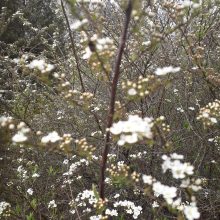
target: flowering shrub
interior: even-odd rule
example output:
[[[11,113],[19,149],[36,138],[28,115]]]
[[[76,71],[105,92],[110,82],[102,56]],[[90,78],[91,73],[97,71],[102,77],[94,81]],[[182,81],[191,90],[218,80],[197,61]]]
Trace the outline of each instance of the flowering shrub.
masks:
[[[77,0],[45,1],[41,0],[27,1],[4,1],[0,2],[0,68],[0,160],[1,174],[0,219],[87,219],[91,220],[106,219],[219,219],[219,184],[220,121],[219,58],[219,1],[158,0],[152,1],[126,0]],[[12,37],[11,28],[14,33]]]

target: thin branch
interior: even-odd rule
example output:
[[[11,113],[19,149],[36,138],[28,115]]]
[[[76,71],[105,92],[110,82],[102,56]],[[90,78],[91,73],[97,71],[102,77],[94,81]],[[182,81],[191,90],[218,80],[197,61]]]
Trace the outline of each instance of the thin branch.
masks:
[[[116,98],[117,86],[120,74],[120,67],[125,46],[127,36],[128,28],[130,22],[132,9],[132,0],[129,0],[127,8],[125,14],[125,19],[121,36],[120,41],[119,47],[117,53],[114,67],[113,71],[114,75],[112,83],[111,92],[111,96],[110,100],[108,117],[107,121],[107,125],[105,143],[104,150],[103,150],[101,166],[100,171],[100,183],[99,194],[101,199],[105,199],[105,173],[108,156],[109,149],[110,145],[110,133],[109,129],[112,125],[115,111],[115,102]]]
[[[73,53],[76,63],[77,70],[78,72],[81,85],[82,92],[85,92],[85,89],[84,84],[82,78],[81,70],[79,62],[79,57],[78,57],[75,45],[75,43],[72,33],[70,26],[69,20],[64,6],[63,0],[61,0],[61,5],[62,9],[66,22],[68,30],[71,43],[71,45]]]

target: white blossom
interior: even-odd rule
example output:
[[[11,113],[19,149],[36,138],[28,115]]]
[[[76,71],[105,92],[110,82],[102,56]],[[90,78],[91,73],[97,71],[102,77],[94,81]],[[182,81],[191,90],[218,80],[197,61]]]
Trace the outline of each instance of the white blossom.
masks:
[[[113,209],[112,210],[108,209],[106,209],[105,214],[107,215],[114,216],[118,216],[118,214],[117,210]]]
[[[48,204],[48,208],[56,208],[57,206],[56,202],[54,201],[56,200],[51,200]]]
[[[168,66],[169,67],[158,68],[156,69],[155,74],[159,76],[168,74],[169,73],[176,73],[180,71],[180,67],[176,67]]]
[[[96,215],[98,216],[92,216],[91,215],[90,220],[101,220],[102,218],[102,216],[100,215]]]
[[[27,141],[28,138],[24,135],[24,133],[19,132],[13,136],[12,139],[13,142],[20,143]]]
[[[54,131],[50,133],[46,136],[42,137],[41,142],[45,144],[50,143],[48,142],[54,143],[60,140],[61,140],[61,138],[56,131]]]
[[[165,155],[162,156],[162,158],[164,161],[162,165],[163,172],[167,172],[165,171],[169,170],[171,171],[174,178],[178,179],[182,179],[186,177],[188,175],[192,175],[193,173],[194,167],[188,163],[183,162],[179,161],[184,158],[183,157],[182,155],[175,154],[171,154],[171,157],[169,157]]]
[[[143,175],[142,178],[144,183],[150,185],[153,183],[153,180],[152,176],[148,175]]]
[[[41,176],[37,173],[35,173],[31,176],[34,178],[37,178]]]
[[[155,208],[159,207],[159,205],[157,201],[155,201],[152,203],[152,207]]]
[[[1,217],[1,216],[5,210],[11,207],[12,206],[8,203],[4,201],[2,202],[0,202],[0,219]]]
[[[128,95],[133,96],[137,94],[137,91],[133,88],[132,88],[128,90]]]
[[[30,187],[27,191],[27,192],[29,195],[33,195],[33,189],[31,188]]]
[[[177,188],[172,186],[171,187],[164,185],[159,182],[155,182],[154,184],[153,182],[153,190],[155,194],[155,196],[159,196],[162,195],[168,204],[170,204],[174,201],[173,200],[177,195]]]
[[[44,59],[38,60],[36,59],[32,61],[28,64],[26,66],[31,69],[37,69],[43,73],[49,72],[53,70],[54,69],[54,65],[51,64],[47,64]]]
[[[132,214],[134,219],[137,219],[138,217],[142,212],[142,207],[140,206],[135,206],[135,204],[133,202],[126,200],[122,201],[115,202],[113,205],[115,206],[113,207],[118,207],[120,206],[125,208],[126,213],[131,214]]]
[[[89,47],[86,47],[84,53],[82,57],[82,59],[85,59],[86,60],[90,58],[92,54],[92,52]]]
[[[137,115],[130,115],[127,121],[120,121],[116,123],[114,123],[110,129],[110,132],[115,135],[120,135],[120,138],[118,142],[119,145],[123,145],[126,143],[132,144],[137,142],[139,140],[143,140],[141,139],[146,138],[151,139],[153,135],[151,129],[153,125],[152,120],[151,118],[146,117],[143,119],[141,118]]]
[[[190,220],[198,219],[200,216],[200,214],[197,207],[196,208],[195,204],[190,204],[192,205],[185,205],[184,208],[184,213],[187,219]]]

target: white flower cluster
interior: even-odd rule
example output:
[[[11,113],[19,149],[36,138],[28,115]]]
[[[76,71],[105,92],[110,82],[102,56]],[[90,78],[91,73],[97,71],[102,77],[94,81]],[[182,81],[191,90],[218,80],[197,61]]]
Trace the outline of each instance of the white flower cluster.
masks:
[[[135,154],[131,154],[130,153],[129,158],[136,159],[140,159],[145,157],[147,153],[147,151],[142,151],[144,152],[139,152]]]
[[[111,216],[118,216],[118,214],[117,210],[113,209],[112,210],[108,209],[106,209],[105,214]]]
[[[54,201],[56,200],[51,200],[48,204],[48,208],[56,208],[57,206],[56,202]]]
[[[44,59],[43,61],[43,59],[39,60],[36,59],[32,61],[28,64],[26,66],[31,69],[37,69],[43,73],[49,72],[53,70],[54,69],[54,65],[46,63]]]
[[[143,175],[143,182],[148,184],[151,185],[155,195],[155,196],[159,197],[158,196],[162,195],[165,200],[171,207],[184,212],[185,215],[188,220],[192,220],[197,219],[200,217],[200,214],[196,205],[196,202],[191,202],[191,203],[186,205],[186,204],[182,202],[182,199],[177,197],[177,188],[172,186],[167,186],[152,178],[151,176]],[[153,204],[153,208],[154,207],[158,207],[158,205],[154,200],[155,204]]]
[[[82,19],[84,20],[79,21],[81,20],[77,20],[72,24],[71,24],[70,28],[72,29],[70,30],[75,30],[79,28],[83,25],[87,23],[88,23],[88,19]]]
[[[169,67],[158,68],[156,69],[155,74],[159,76],[168,74],[169,73],[176,73],[180,71],[180,67],[176,67],[168,66]]]
[[[102,218],[102,216],[101,215],[95,215],[97,216],[92,216],[91,215],[90,220],[101,220]]]
[[[69,168],[68,172],[63,173],[64,176],[69,176],[73,175],[73,174],[77,169],[78,168],[83,165],[86,166],[90,165],[89,164],[88,160],[84,159],[80,159],[79,161],[72,163],[69,167]]]
[[[50,133],[46,136],[42,137],[41,142],[44,144],[50,143],[48,142],[54,143],[60,140],[61,140],[61,138],[56,131],[54,131]]]
[[[102,38],[98,38],[97,34],[93,35],[91,39],[90,39],[94,44],[97,51],[100,52],[106,50],[108,50],[110,47],[111,45],[111,49],[114,48],[113,41],[113,40],[108,37]],[[85,50],[84,55],[81,57],[84,59],[89,59],[91,57],[92,53],[92,52],[89,47],[86,47]]]
[[[6,127],[8,124],[10,127],[10,124],[12,125],[14,124],[11,124],[12,122],[12,117],[1,116],[0,119],[0,126],[2,127]]]
[[[177,195],[177,188],[172,186],[171,187],[169,186],[163,185],[162,183],[158,182],[154,182],[153,185],[153,190],[155,194],[156,197],[157,195],[157,197],[161,195],[162,195],[165,200],[168,204],[172,204],[174,202],[173,200]]]
[[[84,190],[83,192],[78,194],[75,200],[75,202],[79,203],[76,205],[81,206],[86,206],[86,202],[83,201],[87,200],[90,205],[92,205],[96,204],[98,200],[97,199],[95,196],[94,192],[91,190]]]
[[[191,203],[190,205],[185,205],[184,208],[184,213],[187,219],[190,220],[198,219],[200,216],[200,212],[199,214],[198,208],[197,208],[195,203]]]
[[[133,219],[137,219],[138,217],[142,212],[142,207],[140,206],[135,206],[135,204],[133,202],[126,200],[122,201],[115,202],[114,204],[113,204],[115,208],[118,207],[124,207],[127,214],[131,214],[133,217]]]
[[[37,173],[33,173],[32,176],[32,178],[37,178],[41,176]]]
[[[42,73],[46,73],[52,71],[55,67],[54,65],[46,63],[44,59],[36,59],[32,60],[29,64],[27,60],[29,56],[26,54],[24,54],[20,57],[22,58],[17,58],[13,60],[14,62],[15,63],[19,65],[23,65],[28,68],[31,69],[36,69],[40,71]]]
[[[185,188],[189,188],[196,192],[197,191],[199,191],[202,187],[200,186],[202,182],[202,181],[201,179],[197,179],[192,181],[191,182],[189,178],[182,180],[182,182],[180,186],[180,187]]]
[[[191,197],[191,203],[186,204],[182,201],[181,197],[178,197],[178,188],[177,188],[173,186],[169,186],[165,185],[158,181],[156,179],[149,175],[142,175],[142,179],[145,184],[147,184],[151,186],[155,196],[157,197],[161,195],[162,195],[167,204],[174,208],[183,212],[188,220],[192,220],[200,218],[200,214],[196,205],[196,201],[194,196]],[[196,180],[188,178],[188,176],[192,176],[194,167],[188,163],[184,163],[180,161],[184,158],[183,155],[179,155],[179,154],[174,153],[169,156],[165,155],[161,156],[163,160],[162,167],[164,174],[167,170],[171,170],[173,177],[177,179],[182,179],[180,186],[182,188],[189,188],[193,190],[193,191],[197,191],[201,189],[201,179]]]
[[[4,202],[0,202],[0,218],[1,216],[5,210],[11,207],[12,206],[8,203],[3,201]]]
[[[164,174],[167,170],[171,170],[172,174],[175,179],[182,179],[189,175],[192,175],[193,173],[194,167],[188,163],[184,162],[183,164],[180,160],[181,160],[184,158],[183,155],[179,155],[175,153],[174,153],[170,155],[170,157],[166,155],[163,155],[162,158],[164,160],[162,166],[162,167]]]
[[[27,141],[27,139],[28,139],[26,135],[30,132],[30,129],[26,127],[25,123],[24,122],[20,122],[17,126],[18,132],[12,137],[12,141],[16,143],[21,143]]]
[[[99,52],[100,51],[110,48],[109,47],[109,45],[113,45],[113,40],[108,37],[104,37],[106,38],[98,38],[96,41],[97,45],[96,46]]]
[[[131,144],[135,143],[144,138],[146,138],[151,139],[153,135],[151,129],[153,125],[152,119],[148,117],[146,117],[143,119],[141,118],[137,115],[129,115],[128,120],[126,121],[120,121],[116,123],[115,122],[111,128],[110,127],[110,132],[115,135],[120,135],[120,139],[118,141],[118,145],[123,146],[121,145],[127,144],[125,143]]]
[[[216,124],[220,121],[220,100],[216,100],[213,102],[208,103],[205,107],[201,108],[199,114],[197,118],[197,120],[202,120],[203,124],[206,126],[210,126]]]

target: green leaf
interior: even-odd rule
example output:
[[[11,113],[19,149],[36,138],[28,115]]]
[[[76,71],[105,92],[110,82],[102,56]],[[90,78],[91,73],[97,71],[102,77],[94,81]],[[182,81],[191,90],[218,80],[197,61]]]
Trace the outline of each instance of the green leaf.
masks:
[[[35,209],[37,206],[37,200],[34,198],[31,202],[31,206]]]
[[[17,215],[20,215],[21,211],[21,207],[18,205],[16,205],[15,212]]]
[[[191,129],[190,125],[188,121],[184,121],[183,127],[187,130],[190,131]]]
[[[35,219],[32,212],[28,215],[26,215],[26,220],[35,220]]]

